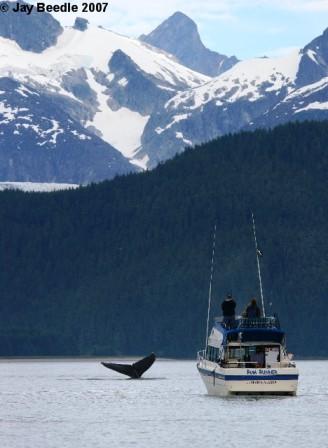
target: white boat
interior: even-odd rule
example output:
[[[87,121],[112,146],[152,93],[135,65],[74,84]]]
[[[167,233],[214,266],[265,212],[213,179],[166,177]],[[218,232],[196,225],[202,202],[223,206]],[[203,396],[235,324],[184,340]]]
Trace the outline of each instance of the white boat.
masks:
[[[296,395],[299,375],[295,364],[287,353],[285,345],[285,334],[280,328],[278,317],[264,317],[254,319],[238,318],[226,324],[223,319],[215,319],[215,324],[208,339],[207,349],[198,353],[198,360],[197,367],[209,395],[221,396],[251,394],[260,395]]]
[[[285,335],[276,316],[266,317],[260,265],[260,258],[262,254],[258,247],[254,216],[252,212],[252,219],[262,308],[261,317],[254,318],[234,317],[215,319],[215,323],[209,337],[208,335],[211,304],[213,271],[216,240],[216,225],[214,230],[209,297],[209,301],[207,321],[205,350],[198,353],[197,367],[209,395],[223,396],[247,394],[265,395],[296,395],[299,375],[296,365],[292,360],[292,356],[287,353],[285,342]]]

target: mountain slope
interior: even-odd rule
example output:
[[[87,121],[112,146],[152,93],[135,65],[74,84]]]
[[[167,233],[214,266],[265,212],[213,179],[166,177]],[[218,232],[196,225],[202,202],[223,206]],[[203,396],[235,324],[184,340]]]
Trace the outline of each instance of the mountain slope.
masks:
[[[62,109],[53,98],[21,83],[8,78],[0,78],[0,179],[11,181],[56,182],[77,183],[82,184],[103,179],[113,178],[118,174],[124,174],[135,170],[131,164],[115,149],[93,134],[87,131],[77,122],[73,120]]]
[[[108,62],[115,51],[121,50],[134,60],[137,65],[148,73],[155,76],[160,80],[174,86],[192,87],[206,81],[206,77],[187,68],[178,63],[169,55],[156,51],[138,40],[114,33],[101,27],[88,26],[82,31],[75,27],[66,27],[59,36],[55,44],[46,49],[40,54],[32,49],[27,51],[19,47],[13,37],[0,39],[1,51],[4,58],[2,65],[2,72],[15,69],[23,75],[38,76],[47,75],[48,81],[60,79],[61,75],[69,70],[90,67],[104,72],[108,71]],[[47,27],[48,14],[37,13],[43,27]]]
[[[235,56],[229,57],[210,50],[205,47],[201,40],[197,26],[188,16],[180,12],[176,12],[161,24],[153,31],[149,34],[140,36],[140,40],[165,51],[173,55],[184,65],[194,70],[209,76],[217,76],[230,68],[239,61]]]
[[[34,10],[29,14],[13,12],[11,8],[15,7],[18,3],[21,5],[27,5],[28,3],[21,1],[17,2],[6,2],[6,4],[10,6],[8,12],[0,14],[0,36],[11,40],[15,42],[24,50],[39,53],[56,44],[58,38],[63,31],[63,29],[59,22],[48,13],[39,13]]]
[[[327,98],[328,62],[326,56],[326,48],[328,48],[328,30],[299,51],[294,52],[282,58],[259,58],[240,62],[226,72],[201,86],[179,93],[168,101],[148,122],[142,138],[142,145],[139,152],[140,156],[147,154],[149,158],[148,167],[152,167],[184,150],[186,146],[193,146],[225,134],[245,129],[255,129],[259,127],[271,127],[290,121],[300,121],[308,119],[326,120],[328,107]]]
[[[177,152],[183,151],[186,146],[190,146],[210,140],[218,136],[237,131],[249,126],[282,101],[294,88],[301,56],[297,50],[291,55],[277,59],[261,58],[240,62],[228,71],[197,88],[190,89],[179,93],[165,104],[164,108],[155,115],[148,123],[143,136],[140,154],[147,153],[150,159],[149,166],[154,166],[161,161],[173,156]]]
[[[277,312],[287,333],[289,349],[300,356],[327,356],[327,311],[328,195],[326,185],[328,162],[327,144],[328,130],[327,122],[289,124],[271,131],[258,131],[227,136],[185,153],[150,172],[132,175],[73,191],[44,194],[29,194],[9,191],[0,193],[0,236],[1,274],[0,355],[128,355],[153,351],[162,356],[194,356],[204,342],[213,225],[217,222],[217,247],[213,288],[213,316],[220,314],[220,303],[227,291],[232,291],[237,301],[237,313],[241,312],[251,296],[259,293],[250,211],[255,213],[259,243],[263,252],[262,267],[264,294],[267,313]]]
[[[179,91],[205,83],[209,78],[193,71],[179,64],[169,55],[161,53],[138,41],[113,33],[102,28],[92,27],[84,22],[82,27],[67,28],[62,32],[55,43],[40,54],[35,51],[25,51],[12,40],[0,38],[0,51],[2,55],[0,67],[0,77],[11,78],[30,87],[42,95],[51,96],[53,103],[88,132],[93,134],[118,149],[124,157],[138,165],[146,167],[148,157],[139,157],[136,161],[133,156],[141,144],[141,137],[151,113]],[[45,21],[46,27],[47,15],[39,14]],[[83,181],[87,182],[90,178],[86,177]],[[102,163],[107,163],[106,157]],[[25,179],[15,178],[20,181]]]
[[[300,67],[297,79],[297,85],[300,87],[315,83],[328,76],[328,28],[322,34],[305,46],[301,52],[302,56]]]
[[[34,125],[50,133],[52,123],[59,123],[61,130],[65,128],[72,141],[66,141],[60,132],[55,145],[39,147],[40,142],[32,128],[18,120],[19,134],[10,134],[15,128],[16,115],[2,132],[0,152],[2,167],[2,181],[33,181],[88,182],[109,178],[129,170],[149,169],[183,151],[188,146],[197,145],[227,133],[272,126],[290,121],[327,118],[328,61],[327,57],[328,39],[327,31],[300,50],[282,58],[258,58],[240,62],[220,75],[212,78],[190,69],[177,61],[177,56],[187,64],[193,60],[202,65],[212,58],[201,42],[196,25],[181,13],[175,14],[150,35],[158,45],[169,45],[172,52],[176,49],[176,56],[141,41],[116,34],[102,28],[92,26],[85,20],[78,18],[74,26],[63,29],[47,14],[40,13],[23,20],[31,19],[30,25],[18,26],[10,15],[7,24],[0,18],[0,37],[0,55],[0,79],[3,78],[1,95],[12,99],[12,104],[1,103],[0,120],[5,128],[8,112],[5,107],[17,108],[23,97],[13,99],[9,79],[41,97],[43,102],[43,116],[39,114],[37,101],[21,106],[38,119]],[[29,159],[19,157],[14,145],[24,146],[25,141],[30,149],[33,143],[38,149],[23,155]],[[66,128],[71,119],[79,134],[89,136],[83,141],[73,136]],[[39,163],[48,159],[53,169],[43,169]],[[76,164],[82,146],[85,156]],[[15,169],[11,169],[13,152],[15,156]],[[64,163],[74,151],[69,166]],[[46,121],[50,124],[44,129],[40,125]],[[35,37],[32,31],[31,24],[35,24]],[[94,152],[94,147],[103,149]],[[96,158],[92,164],[92,153]]]

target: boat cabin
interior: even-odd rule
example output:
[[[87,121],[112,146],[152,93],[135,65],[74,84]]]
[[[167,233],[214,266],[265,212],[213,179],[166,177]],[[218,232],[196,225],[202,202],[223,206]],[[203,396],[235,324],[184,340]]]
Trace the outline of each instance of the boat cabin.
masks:
[[[209,337],[206,355],[206,359],[219,364],[225,368],[245,368],[250,369],[255,368],[260,369],[280,367],[286,363],[287,355],[285,348],[285,334],[280,328],[280,324],[277,317],[267,317],[263,318],[237,318],[232,321],[226,321],[220,318],[215,320],[215,324]]]

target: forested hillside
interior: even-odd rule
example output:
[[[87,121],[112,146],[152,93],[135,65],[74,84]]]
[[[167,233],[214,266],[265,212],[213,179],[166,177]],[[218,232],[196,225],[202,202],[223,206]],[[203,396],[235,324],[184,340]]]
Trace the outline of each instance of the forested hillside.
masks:
[[[114,180],[76,190],[45,194],[8,191],[0,192],[0,355],[121,355],[144,354],[154,350],[158,355],[192,357],[204,345],[213,225],[218,224],[213,293],[213,315],[220,314],[219,305],[227,291],[231,291],[237,300],[239,312],[253,294],[259,295],[250,211],[255,212],[259,244],[263,253],[262,263],[265,300],[268,312],[277,312],[288,334],[287,342],[290,349],[300,356],[326,356],[328,343],[327,331],[328,249],[328,123],[289,124],[272,130],[227,136],[190,150],[150,172],[119,177]]]

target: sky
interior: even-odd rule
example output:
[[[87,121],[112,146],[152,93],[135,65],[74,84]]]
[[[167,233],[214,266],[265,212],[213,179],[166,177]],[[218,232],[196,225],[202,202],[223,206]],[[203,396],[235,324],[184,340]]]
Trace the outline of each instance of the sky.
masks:
[[[202,39],[206,46],[221,53],[229,55],[235,55],[240,59],[264,56],[280,56],[296,48],[301,48],[323,32],[328,26],[328,0],[109,0],[108,12],[102,13],[77,14],[86,18],[92,23],[103,26],[119,33],[133,37],[148,33],[164,20],[176,11],[182,11],[193,19],[198,25]],[[69,14],[54,15],[65,25],[72,25],[74,17]],[[57,0],[50,0],[46,3],[62,3]],[[81,4],[80,0],[71,0],[71,3]]]

